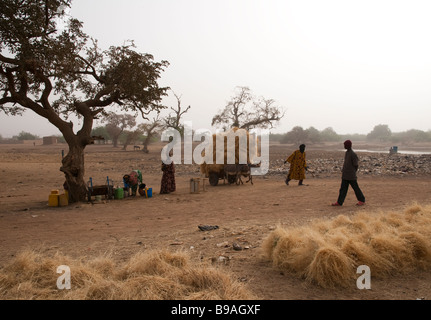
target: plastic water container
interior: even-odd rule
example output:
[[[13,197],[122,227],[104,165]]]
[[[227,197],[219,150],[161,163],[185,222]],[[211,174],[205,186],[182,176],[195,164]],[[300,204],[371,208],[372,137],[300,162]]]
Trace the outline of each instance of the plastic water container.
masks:
[[[48,205],[51,207],[55,207],[59,206],[59,191],[57,190],[52,190],[50,196],[49,194]]]
[[[122,188],[117,188],[116,190],[115,188],[114,199],[123,199],[124,197],[124,189]]]
[[[58,196],[58,204],[60,207],[67,206],[68,206],[68,194],[62,194]]]
[[[150,198],[152,197],[152,188],[148,188],[147,191],[147,197]]]

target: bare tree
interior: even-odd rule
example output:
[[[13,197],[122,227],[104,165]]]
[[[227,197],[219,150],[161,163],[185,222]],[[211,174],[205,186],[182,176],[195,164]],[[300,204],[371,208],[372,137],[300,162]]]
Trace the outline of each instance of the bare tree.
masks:
[[[255,128],[273,128],[275,123],[279,122],[284,117],[284,113],[281,107],[275,106],[275,101],[272,99],[266,99],[262,97],[256,99],[252,94],[248,87],[236,87],[236,93],[227,104],[226,107],[213,117],[212,122],[212,126],[222,126],[224,130],[234,127],[242,128],[248,130]]]
[[[167,128],[171,127],[183,134],[184,130],[184,126],[182,125],[181,124],[181,117],[191,108],[190,104],[185,110],[182,110],[181,103],[181,96],[179,96],[172,90],[171,90],[177,100],[177,107],[175,110],[173,107],[169,108],[175,112],[170,114],[164,119],[164,126]]]

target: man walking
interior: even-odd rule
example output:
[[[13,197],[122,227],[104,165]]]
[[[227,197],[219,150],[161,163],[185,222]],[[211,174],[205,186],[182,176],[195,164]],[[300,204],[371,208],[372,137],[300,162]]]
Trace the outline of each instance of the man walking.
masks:
[[[299,146],[299,150],[294,151],[284,162],[283,164],[290,163],[290,168],[289,172],[285,181],[286,185],[289,185],[289,183],[292,179],[299,180],[298,186],[304,185],[303,182],[305,178],[305,171],[308,170],[306,161],[305,144],[302,144]]]
[[[365,198],[357,182],[357,174],[359,160],[357,155],[352,149],[352,143],[349,139],[344,142],[344,148],[347,150],[345,154],[344,162],[342,170],[342,179],[341,186],[339,192],[339,196],[337,202],[333,203],[332,202],[332,206],[342,206],[346,197],[349,185],[353,188],[355,194],[358,201],[357,205],[361,206],[365,204]]]

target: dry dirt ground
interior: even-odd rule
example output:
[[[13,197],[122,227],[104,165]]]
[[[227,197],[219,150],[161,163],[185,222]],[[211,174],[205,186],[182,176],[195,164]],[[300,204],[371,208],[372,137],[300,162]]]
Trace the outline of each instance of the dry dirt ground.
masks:
[[[431,274],[421,271],[405,275],[394,275],[385,280],[373,279],[371,290],[359,290],[354,282],[350,288],[324,289],[277,270],[262,256],[261,245],[266,236],[278,225],[287,226],[307,224],[314,219],[334,217],[341,214],[352,215],[360,211],[400,211],[415,202],[425,205],[430,204],[431,180],[429,175],[360,175],[358,181],[366,198],[367,206],[357,207],[353,191],[349,189],[344,207],[330,207],[337,197],[341,178],[339,173],[317,175],[308,173],[305,186],[298,186],[296,180],[286,187],[284,180],[288,167],[279,166],[275,174],[253,177],[254,184],[230,185],[221,180],[218,186],[207,186],[207,191],[191,195],[189,179],[200,176],[199,166],[177,165],[177,192],[159,195],[161,177],[160,156],[161,144],[152,145],[148,155],[138,151],[115,149],[110,145],[91,145],[86,148],[86,179],[92,178],[95,185],[104,184],[107,176],[120,186],[122,176],[134,169],[142,170],[144,183],[153,188],[153,198],[140,197],[89,203],[76,203],[63,207],[48,207],[48,196],[52,189],[62,190],[64,175],[59,171],[63,150],[67,153],[67,145],[48,146],[24,144],[20,145],[0,145],[0,268],[25,249],[34,249],[50,255],[58,251],[75,258],[89,257],[109,253],[118,261],[124,261],[138,251],[161,248],[190,251],[197,260],[213,261],[229,271],[249,289],[263,300],[325,300],[329,299],[402,300],[431,299]],[[342,159],[344,151],[337,146],[307,146],[307,161],[317,164],[319,159]],[[281,163],[296,147],[289,145],[275,145],[270,148],[271,163]],[[200,224],[220,226],[215,231],[201,231],[197,228]],[[237,251],[232,248],[233,243],[239,244],[244,250]]]

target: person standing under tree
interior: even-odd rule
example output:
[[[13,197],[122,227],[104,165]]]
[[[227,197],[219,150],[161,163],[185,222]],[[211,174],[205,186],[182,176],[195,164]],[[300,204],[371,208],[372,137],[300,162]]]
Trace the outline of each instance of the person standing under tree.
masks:
[[[301,144],[299,147],[299,150],[294,151],[284,162],[285,165],[288,161],[290,163],[290,167],[289,172],[285,181],[286,185],[289,185],[290,180],[294,179],[299,181],[298,185],[304,185],[303,181],[305,178],[305,170],[309,170],[308,169],[306,162],[305,144]]]
[[[346,149],[343,167],[342,170],[342,179],[341,186],[339,192],[339,196],[337,202],[333,203],[332,202],[332,206],[342,206],[346,197],[349,185],[352,186],[358,201],[357,205],[361,206],[365,204],[365,198],[357,182],[357,173],[359,164],[359,160],[357,155],[352,149],[352,143],[349,139],[344,142],[344,148]]]

